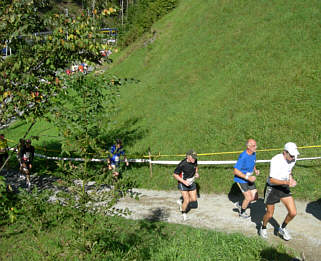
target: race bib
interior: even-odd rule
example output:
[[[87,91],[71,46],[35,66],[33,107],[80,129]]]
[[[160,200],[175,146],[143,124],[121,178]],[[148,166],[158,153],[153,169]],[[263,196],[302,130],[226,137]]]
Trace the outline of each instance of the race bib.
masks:
[[[187,179],[187,182],[190,184],[188,185],[192,185],[195,179],[194,177]]]

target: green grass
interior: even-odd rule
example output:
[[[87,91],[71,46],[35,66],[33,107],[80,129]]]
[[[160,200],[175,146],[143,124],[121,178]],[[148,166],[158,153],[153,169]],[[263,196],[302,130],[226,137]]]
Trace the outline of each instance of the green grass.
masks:
[[[154,25],[152,30],[156,31],[156,39],[152,43],[146,44],[153,34],[147,34],[138,42],[113,56],[114,64],[105,66],[109,72],[118,76],[138,79],[139,83],[129,84],[122,88],[119,102],[120,112],[117,116],[115,127],[120,129],[119,136],[124,140],[127,151],[133,157],[147,153],[149,146],[153,154],[183,154],[192,147],[199,153],[234,151],[243,150],[245,142],[249,137],[257,140],[259,149],[282,148],[287,141],[294,141],[298,146],[321,145],[321,94],[320,90],[321,80],[321,30],[321,6],[318,0],[247,1],[227,0],[199,1],[181,0],[177,8]],[[320,160],[299,162],[294,170],[299,185],[294,189],[294,197],[313,200],[321,198]],[[232,165],[205,167],[201,166],[200,170],[201,178],[199,182],[203,192],[228,193],[232,185]],[[141,187],[157,189],[176,189],[175,182],[171,176],[174,166],[153,166],[153,178],[149,177],[148,165],[134,165],[130,171],[136,176]],[[51,136],[57,135],[55,128],[45,131],[48,126],[43,122],[39,122],[32,131],[30,135],[40,136],[40,140],[34,144],[59,148],[59,140]],[[257,183],[259,191],[263,191],[264,184],[269,172],[269,164],[260,164],[261,175]],[[11,128],[5,132],[9,138],[18,139],[27,126]],[[200,157],[201,160],[237,160],[237,154]],[[320,156],[321,148],[300,150],[301,157]],[[279,151],[257,153],[257,159],[269,159]],[[163,159],[179,160],[183,157],[164,157]]]
[[[282,148],[287,141],[294,141],[300,146],[321,144],[320,103],[321,98],[320,85],[321,81],[320,58],[321,33],[320,29],[321,7],[318,1],[197,1],[184,0],[173,12],[153,26],[157,38],[152,44],[144,45],[149,35],[135,46],[115,56],[115,65],[108,69],[117,75],[137,78],[141,83],[129,86],[122,91],[120,104],[122,111],[118,117],[119,121],[134,117],[139,119],[139,126],[147,131],[144,138],[136,141],[128,150],[135,152],[145,151],[150,146],[153,154],[182,154],[192,147],[200,153],[243,150],[246,139],[251,137],[257,140],[259,149]],[[319,186],[320,160],[312,161],[298,162],[295,171],[300,185],[295,189],[296,196],[303,198],[320,198]],[[204,191],[227,192],[232,184],[232,166],[229,167],[202,167],[200,171],[204,178],[204,182],[200,181]],[[169,178],[174,167],[155,167],[153,179],[148,179],[148,170],[138,170],[142,173],[142,185],[146,187],[175,187]],[[263,171],[258,181],[261,192],[269,171],[267,164],[257,166]],[[320,156],[320,148],[301,150],[301,157],[312,156]],[[258,159],[269,159],[279,151],[258,153]],[[204,159],[237,159],[236,153],[231,155],[207,157]],[[309,190],[313,192],[312,196],[307,195]]]
[[[132,221],[117,217],[100,217],[88,217],[85,224],[85,230],[77,230],[72,222],[67,218],[58,226],[53,225],[41,230],[36,230],[20,223],[29,221],[23,220],[13,225],[1,227],[0,246],[0,257],[7,260],[125,260],[250,260],[276,260],[281,261],[292,260],[296,253],[280,244],[272,248],[263,240],[258,237],[245,237],[240,234],[226,234],[203,229],[197,229],[182,225],[165,223],[156,221]],[[21,226],[26,228],[22,230]]]

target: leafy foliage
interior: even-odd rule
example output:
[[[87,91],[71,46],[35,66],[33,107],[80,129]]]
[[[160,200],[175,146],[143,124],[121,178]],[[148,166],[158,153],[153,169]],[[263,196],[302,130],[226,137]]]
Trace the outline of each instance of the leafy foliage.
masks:
[[[7,188],[4,177],[0,175],[0,224],[5,223],[12,223],[16,220],[16,216],[18,212],[16,206],[16,196],[10,191],[10,187]]]
[[[70,76],[65,77],[66,88],[54,100],[54,105],[51,110],[52,114],[55,115],[54,120],[55,124],[64,138],[62,146],[63,152],[69,155],[73,152],[84,157],[89,156],[89,153],[99,152],[100,149],[96,141],[104,124],[110,121],[111,116],[115,114],[117,110],[116,101],[119,95],[120,80],[116,77],[112,77],[107,75],[89,75],[87,76],[81,73],[77,73]]]
[[[106,48],[106,45],[102,44],[103,35],[100,31],[96,29],[96,22],[106,15],[103,11],[99,13],[96,11],[93,16],[82,13],[76,17],[66,17],[65,15],[55,14],[50,16],[44,15],[40,15],[39,8],[48,5],[46,1],[21,0],[23,1],[9,1],[1,2],[0,17],[0,26],[1,44],[7,42],[13,51],[13,54],[5,59],[1,58],[0,63],[0,83],[1,121],[6,121],[12,117],[17,116],[23,118],[30,118],[35,119],[45,114],[51,106],[51,98],[62,90],[63,83],[57,75],[57,71],[62,71],[72,64],[85,61],[92,64],[99,64],[101,57],[99,51]],[[42,35],[36,33],[40,31],[48,31],[48,34]]]
[[[160,19],[163,16],[168,13],[177,6],[177,0],[140,0],[137,4],[130,6],[127,11],[128,15],[123,35],[121,39],[122,44],[126,46],[135,41],[140,36],[144,33],[149,31],[153,23]]]

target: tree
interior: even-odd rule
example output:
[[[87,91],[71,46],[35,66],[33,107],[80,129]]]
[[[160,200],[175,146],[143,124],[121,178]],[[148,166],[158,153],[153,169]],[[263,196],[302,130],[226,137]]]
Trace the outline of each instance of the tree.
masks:
[[[88,180],[101,172],[88,168],[91,156],[101,152],[97,143],[100,130],[101,116],[115,113],[115,103],[121,82],[118,78],[109,76],[86,75],[80,72],[68,75],[63,71],[72,64],[86,61],[93,64],[99,64],[101,57],[99,51],[107,46],[101,45],[101,39],[104,37],[96,26],[96,21],[109,14],[104,10],[100,14],[97,10],[93,10],[94,16],[82,14],[78,17],[69,17],[59,14],[48,16],[38,13],[39,7],[43,7],[48,3],[29,0],[7,0],[0,3],[0,24],[1,42],[9,41],[14,54],[0,61],[0,95],[7,93],[5,99],[0,100],[2,108],[0,112],[1,120],[7,120],[14,116],[19,118],[36,120],[43,116],[54,122],[59,128],[60,133],[64,138],[62,146],[64,152],[68,154],[72,153],[83,158],[83,162],[75,165],[71,164],[71,168],[66,164],[61,164],[63,173],[70,174],[64,177],[70,181],[77,178],[82,180],[82,186],[67,194],[64,201],[67,206],[79,209],[81,215],[74,218],[75,224],[81,226],[86,222],[85,217],[97,211],[98,207],[92,204],[97,200],[105,200],[104,209],[110,213],[115,213],[112,207],[118,199],[127,193],[133,185],[129,178],[115,183],[110,191],[99,198],[87,193],[85,186]],[[44,35],[35,34],[40,29],[50,31]],[[94,175],[87,175],[90,171]]]
[[[56,14],[49,16],[39,12],[40,8],[43,8],[48,5],[48,1],[20,0],[16,0],[12,1],[6,0],[0,2],[0,40],[1,44],[7,42],[13,51],[13,54],[5,59],[0,58],[0,102],[1,106],[0,117],[2,123],[13,117],[17,117],[33,121],[45,115],[52,104],[52,98],[63,90],[64,83],[56,73],[60,71],[63,71],[73,63],[86,61],[92,64],[99,64],[101,57],[99,51],[107,47],[102,45],[101,40],[104,36],[95,25],[102,17],[109,14],[93,10],[95,17],[83,13],[76,17],[67,17],[62,14]],[[47,31],[47,34],[36,34],[40,31]]]

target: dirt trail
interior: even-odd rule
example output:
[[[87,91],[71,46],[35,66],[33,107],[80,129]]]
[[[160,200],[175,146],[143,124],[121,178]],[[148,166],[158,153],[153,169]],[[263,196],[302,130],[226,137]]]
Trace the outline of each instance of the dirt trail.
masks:
[[[229,197],[228,195],[206,194],[201,194],[198,200],[200,208],[191,210],[188,215],[189,220],[183,221],[176,202],[179,197],[179,191],[158,191],[139,189],[134,190],[140,194],[140,199],[137,200],[127,197],[121,200],[116,207],[121,208],[127,208],[133,212],[128,218],[133,219],[144,219],[159,220],[174,223],[184,224],[196,227],[211,229],[227,232],[240,232],[247,236],[258,236],[258,229],[265,211],[263,199],[260,199],[251,206],[248,210],[251,215],[251,219],[245,220],[239,218],[237,210],[233,204],[239,199]],[[274,216],[275,219],[268,226],[269,243],[274,244],[283,244],[297,250],[298,252],[303,253],[308,261],[321,261],[321,200],[313,202],[305,202],[296,200],[297,212],[298,213],[294,220],[289,224],[288,228],[294,238],[290,241],[285,241],[274,234],[278,223],[282,223],[287,212],[285,208],[281,203],[277,204]]]

